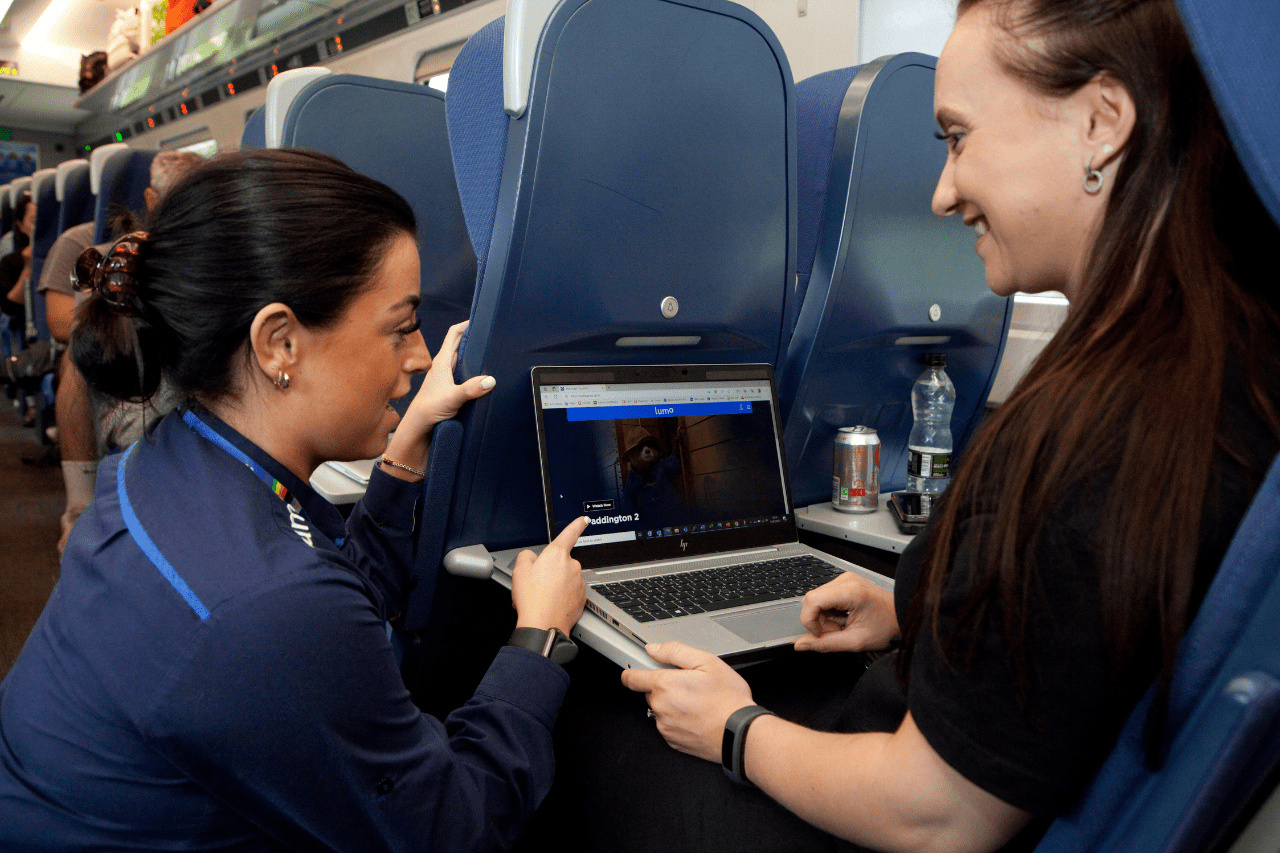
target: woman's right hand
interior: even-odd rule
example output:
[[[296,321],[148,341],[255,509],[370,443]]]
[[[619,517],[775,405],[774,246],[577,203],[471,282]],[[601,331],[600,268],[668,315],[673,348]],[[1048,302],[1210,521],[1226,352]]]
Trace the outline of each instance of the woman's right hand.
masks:
[[[567,635],[581,616],[585,603],[585,587],[579,562],[570,557],[570,552],[579,537],[588,527],[588,518],[583,516],[570,523],[538,556],[527,550],[519,554],[512,574],[512,601],[517,613],[516,627],[529,627],[544,630],[557,627]]]
[[[887,649],[899,632],[893,592],[882,588],[851,572],[845,572],[839,577],[807,593],[802,602],[801,623],[811,633],[795,641],[794,648],[799,651],[811,650],[820,652],[839,651],[854,652]]]

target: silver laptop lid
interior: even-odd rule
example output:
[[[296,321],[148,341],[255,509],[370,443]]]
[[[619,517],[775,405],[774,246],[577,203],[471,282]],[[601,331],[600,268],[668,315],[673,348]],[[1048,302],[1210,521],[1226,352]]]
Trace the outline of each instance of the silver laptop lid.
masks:
[[[772,367],[764,365],[723,365],[536,367],[532,375],[549,539],[555,537],[571,520],[585,514],[593,520],[572,554],[587,569],[731,551],[798,541],[790,499]]]

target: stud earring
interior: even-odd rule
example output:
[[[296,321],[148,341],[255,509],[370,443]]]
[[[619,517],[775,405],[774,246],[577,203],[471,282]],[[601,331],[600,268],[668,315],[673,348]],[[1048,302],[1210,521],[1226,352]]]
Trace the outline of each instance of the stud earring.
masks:
[[[1096,195],[1102,188],[1105,182],[1105,177],[1100,170],[1093,169],[1091,156],[1086,167],[1086,172],[1083,182],[1083,188],[1085,192],[1091,195]]]
[[[282,390],[288,389],[290,384],[290,378],[287,373],[278,370],[276,379],[275,379],[273,384],[278,388]]]

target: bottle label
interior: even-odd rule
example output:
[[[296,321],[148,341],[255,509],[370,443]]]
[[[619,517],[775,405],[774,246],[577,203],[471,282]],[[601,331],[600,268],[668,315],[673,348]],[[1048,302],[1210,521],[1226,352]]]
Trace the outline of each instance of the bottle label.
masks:
[[[949,477],[951,454],[932,454],[908,449],[908,475],[917,477],[933,479],[943,479]]]

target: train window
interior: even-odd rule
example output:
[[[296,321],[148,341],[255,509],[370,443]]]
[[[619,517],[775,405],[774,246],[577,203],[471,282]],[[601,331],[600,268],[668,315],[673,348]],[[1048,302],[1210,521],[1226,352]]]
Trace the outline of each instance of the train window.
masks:
[[[447,88],[448,72],[465,43],[465,39],[424,53],[418,59],[414,73],[414,82],[433,87],[443,91]]]

